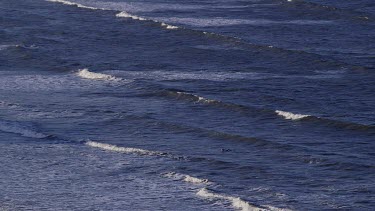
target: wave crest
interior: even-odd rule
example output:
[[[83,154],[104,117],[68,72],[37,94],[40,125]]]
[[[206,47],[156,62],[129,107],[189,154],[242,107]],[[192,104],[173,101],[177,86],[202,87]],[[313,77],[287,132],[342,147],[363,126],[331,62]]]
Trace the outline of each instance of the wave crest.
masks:
[[[79,70],[78,71],[77,75],[81,77],[82,78],[98,80],[106,80],[117,81],[122,80],[113,76],[101,73],[90,72],[87,68]]]
[[[310,115],[296,114],[289,112],[282,111],[278,110],[274,111],[280,116],[281,116],[286,119],[294,120],[298,120],[308,117],[310,117]]]
[[[64,0],[45,0],[49,2],[54,2],[61,3],[67,5],[75,6],[79,8],[83,8],[88,9],[97,10],[101,9],[99,10],[106,10],[104,9],[98,8],[87,6],[81,4],[68,1]]]
[[[116,13],[116,17],[123,18],[130,18],[134,20],[138,20],[143,21],[149,20],[148,19],[134,15],[130,14],[126,12],[123,11],[121,12],[117,14]]]
[[[170,30],[176,29],[180,28],[179,27],[167,24],[162,22],[161,25],[162,26],[166,28],[167,29],[172,29]]]
[[[219,199],[226,200],[230,202],[231,202],[232,206],[238,209],[245,211],[253,211],[266,210],[251,204],[237,197],[228,196],[220,194],[218,194],[208,190],[207,188],[201,188],[197,193],[198,196],[205,198],[212,199],[212,200]]]
[[[114,145],[102,143],[92,141],[88,141],[87,140],[86,145],[91,147],[103,149],[104,150],[117,152],[129,154],[151,155],[163,155],[164,153],[157,152],[153,151],[146,150],[137,148],[121,147]]]
[[[212,183],[207,180],[209,179],[202,179],[191,176],[190,175],[182,174],[174,172],[169,172],[165,174],[162,176],[169,178],[171,178],[177,180],[181,180],[189,183],[198,184],[210,184]]]

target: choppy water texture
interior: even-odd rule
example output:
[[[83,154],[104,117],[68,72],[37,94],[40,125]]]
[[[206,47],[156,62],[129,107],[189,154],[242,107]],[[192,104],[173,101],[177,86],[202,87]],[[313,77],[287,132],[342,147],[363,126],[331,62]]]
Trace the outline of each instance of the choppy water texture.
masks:
[[[326,1],[314,0],[204,0],[200,1],[158,0],[0,0],[0,210],[337,210],[372,210],[375,205],[374,125],[375,3],[371,0]]]

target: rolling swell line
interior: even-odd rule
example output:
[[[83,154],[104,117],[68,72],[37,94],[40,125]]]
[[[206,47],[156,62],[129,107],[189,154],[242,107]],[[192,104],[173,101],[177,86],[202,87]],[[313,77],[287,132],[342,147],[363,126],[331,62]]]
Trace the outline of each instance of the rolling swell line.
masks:
[[[169,172],[164,174],[161,176],[168,178],[181,181],[195,185],[202,186],[202,185],[207,187],[200,188],[199,191],[195,194],[200,197],[211,200],[217,200],[217,199],[230,201],[232,205],[232,207],[245,211],[267,211],[265,210],[274,211],[289,211],[289,209],[279,208],[268,205],[256,205],[244,200],[239,197],[234,197],[229,195],[219,194],[213,191],[208,189],[207,186],[209,186],[213,184],[214,184],[207,179],[203,179],[191,176],[186,174],[182,174],[174,172]]]
[[[161,22],[154,20],[149,19],[131,14],[124,11],[119,11],[121,13],[116,14],[116,17],[121,18],[130,18],[134,20],[143,21],[149,21],[155,23],[160,24],[160,26],[167,29],[172,30],[178,29],[179,27],[171,25]],[[79,8],[89,9],[94,10],[112,11],[116,11],[118,10],[114,10],[103,8],[99,8],[87,6],[77,3],[71,1],[63,0],[45,0],[49,2],[61,3],[66,5],[75,6]]]
[[[343,162],[338,162],[329,158],[315,158],[314,155],[305,154],[294,154],[297,152],[309,152],[314,154],[327,153],[338,156],[345,156],[347,155],[323,151],[319,151],[309,148],[282,143],[275,142],[268,140],[231,134],[208,129],[184,125],[167,122],[146,117],[142,117],[130,116],[131,119],[144,120],[144,124],[148,124],[151,126],[159,126],[170,131],[180,133],[199,134],[202,136],[215,139],[215,140],[234,141],[242,143],[245,142],[250,144],[258,148],[263,149],[272,150],[278,154],[283,153],[282,155],[292,159],[292,160],[324,168],[328,167],[337,170],[349,170],[353,168],[361,168],[363,169],[374,168],[374,166],[363,164]],[[221,168],[227,168],[229,166],[248,171],[250,166],[243,166],[235,163],[224,161],[208,158],[184,156],[183,157],[169,156],[171,158],[179,160],[185,160],[191,162],[205,162]],[[267,173],[262,169],[255,169],[265,174]],[[254,171],[253,166],[250,171]]]
[[[369,67],[352,65],[344,62],[338,61],[333,58],[314,53],[310,53],[305,51],[299,50],[295,50],[285,49],[277,47],[272,46],[262,45],[251,43],[245,41],[240,38],[231,36],[223,35],[211,32],[208,32],[194,29],[190,29],[185,27],[170,25],[166,23],[160,22],[156,20],[149,19],[131,14],[124,11],[112,10],[104,8],[99,8],[86,6],[81,4],[70,1],[64,0],[46,0],[46,1],[65,4],[66,5],[75,6],[81,8],[94,10],[113,11],[117,11],[121,13],[116,14],[116,17],[125,18],[130,18],[136,21],[147,21],[155,23],[166,29],[174,30],[178,29],[192,33],[201,36],[207,36],[210,38],[214,38],[222,41],[227,42],[254,50],[261,51],[272,54],[268,56],[280,57],[280,54],[286,54],[289,58],[291,64],[296,64],[300,63],[304,65],[307,63],[305,58],[302,62],[300,58],[301,54],[305,56],[304,58],[308,56],[313,57],[308,60],[313,60],[312,64],[320,63],[324,65],[330,65],[334,67],[344,67],[353,69],[358,70],[369,69]]]
[[[329,126],[349,130],[353,130],[371,133],[375,133],[375,125],[366,125],[357,123],[347,122],[336,120],[305,114],[297,114],[285,111],[268,109],[266,108],[260,108],[247,106],[224,102],[219,100],[210,99],[194,94],[189,93],[181,90],[162,90],[153,94],[153,96],[157,96],[170,98],[196,103],[200,103],[209,106],[222,108],[237,112],[245,113],[250,115],[263,116],[269,116],[280,117],[287,120],[306,122],[309,122],[315,124]]]
[[[273,210],[271,206],[265,206],[268,208],[259,207],[241,199],[239,197],[235,197],[223,195],[215,194],[212,192],[208,192],[207,188],[203,188],[196,193],[196,195],[206,198],[222,199],[227,200],[231,202],[233,207],[245,211]],[[90,147],[99,148],[103,150],[111,151],[120,153],[145,155],[154,156],[164,155],[167,153],[164,153],[136,148],[119,147],[119,146],[101,143],[99,142],[87,141],[85,144]],[[192,176],[184,174],[180,174],[175,172],[170,172],[161,176],[165,177],[183,181],[189,183],[199,185],[210,185],[213,183],[206,179],[202,179]]]
[[[236,197],[225,194],[221,194],[207,188],[201,188],[196,194],[197,196],[211,200],[222,200],[229,201],[233,207],[239,210],[246,211],[291,211],[290,209],[280,208],[275,207],[267,205],[256,205],[244,200],[239,197]]]

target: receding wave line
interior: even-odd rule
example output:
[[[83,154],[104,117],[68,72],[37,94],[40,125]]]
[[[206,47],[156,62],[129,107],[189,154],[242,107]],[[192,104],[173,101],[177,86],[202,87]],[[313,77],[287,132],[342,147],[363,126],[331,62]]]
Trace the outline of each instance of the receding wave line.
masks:
[[[0,130],[4,132],[18,134],[25,137],[42,139],[45,138],[49,137],[49,136],[42,133],[40,133],[20,124],[15,122],[5,121],[0,121]]]
[[[78,70],[77,75],[82,78],[88,79],[99,80],[105,80],[116,81],[120,81],[121,79],[113,76],[101,73],[90,72],[88,69],[80,69],[82,70]]]

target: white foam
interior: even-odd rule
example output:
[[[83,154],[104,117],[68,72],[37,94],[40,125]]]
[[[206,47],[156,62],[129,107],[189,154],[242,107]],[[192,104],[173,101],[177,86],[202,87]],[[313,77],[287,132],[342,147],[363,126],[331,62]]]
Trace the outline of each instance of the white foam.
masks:
[[[161,23],[161,26],[165,27],[167,29],[171,29],[172,30],[180,28],[179,27],[171,25],[165,23]]]
[[[76,6],[80,8],[90,9],[95,10],[104,10],[106,9],[93,7],[83,5],[78,3],[73,2],[64,0],[47,0],[45,1],[52,2],[61,3],[67,5]]]
[[[99,148],[104,150],[117,152],[122,153],[131,154],[150,155],[162,155],[163,153],[152,151],[137,148],[121,147],[114,145],[102,143],[91,141],[87,141],[86,144],[88,146],[96,148]]]
[[[116,17],[125,18],[130,18],[134,20],[146,21],[148,19],[144,18],[134,15],[128,13],[123,11],[124,12],[121,12],[117,14],[116,13]]]
[[[279,110],[274,111],[279,115],[285,118],[286,119],[294,120],[298,120],[311,116],[309,115],[296,114],[289,112],[281,111]]]
[[[212,183],[207,180],[209,179],[202,179],[190,176],[191,175],[182,174],[173,172],[169,172],[163,175],[163,176],[177,180],[185,181],[186,182],[196,184],[210,184]]]
[[[220,194],[215,193],[205,188],[201,188],[197,193],[198,196],[209,199],[214,200],[220,199],[223,200],[229,201],[232,205],[233,207],[243,211],[258,211],[267,210],[251,204],[237,197],[228,196]]]
[[[80,71],[79,69],[77,75],[83,78],[97,80],[106,80],[117,81],[122,80],[113,76],[101,73],[90,72],[88,69],[81,69]]]
[[[21,125],[17,123],[4,121],[0,121],[0,130],[4,132],[13,133],[21,135],[25,137],[42,139],[47,137],[49,136],[35,131],[31,129]]]

